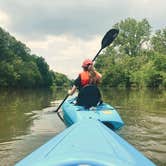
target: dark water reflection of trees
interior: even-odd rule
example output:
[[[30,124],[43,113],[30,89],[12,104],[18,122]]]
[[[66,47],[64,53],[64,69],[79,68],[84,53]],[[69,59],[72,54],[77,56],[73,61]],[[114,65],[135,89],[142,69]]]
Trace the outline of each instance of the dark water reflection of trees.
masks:
[[[0,142],[6,141],[16,137],[20,135],[23,135],[28,134],[30,126],[31,126],[35,117],[35,115],[34,111],[39,111],[43,108],[47,107],[50,105],[50,101],[54,99],[59,98],[60,97],[56,95],[64,96],[62,95],[63,91],[59,91],[58,93],[53,93],[50,91],[45,89],[33,90],[25,90],[1,89],[0,92]]]

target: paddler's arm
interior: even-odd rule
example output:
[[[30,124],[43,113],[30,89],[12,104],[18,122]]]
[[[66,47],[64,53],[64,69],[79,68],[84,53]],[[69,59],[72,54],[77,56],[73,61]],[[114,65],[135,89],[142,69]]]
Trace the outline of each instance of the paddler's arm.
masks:
[[[68,95],[73,95],[77,89],[77,88],[74,84],[71,90],[68,90]]]
[[[96,75],[99,80],[103,77],[102,76],[99,72],[95,71]]]
[[[69,90],[68,91],[68,95],[73,95],[75,93],[77,89],[79,90],[81,85],[81,81],[80,74],[75,80],[73,85],[71,89]]]

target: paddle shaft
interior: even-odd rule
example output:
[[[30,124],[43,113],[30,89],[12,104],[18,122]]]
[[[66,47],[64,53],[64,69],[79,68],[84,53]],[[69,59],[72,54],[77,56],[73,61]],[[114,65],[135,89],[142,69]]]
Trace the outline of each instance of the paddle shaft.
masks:
[[[93,59],[92,61],[94,62],[99,54],[102,50],[104,48],[101,48]]]
[[[54,112],[58,112],[58,111],[65,101],[68,97],[70,95],[67,94],[66,96],[58,107]]]

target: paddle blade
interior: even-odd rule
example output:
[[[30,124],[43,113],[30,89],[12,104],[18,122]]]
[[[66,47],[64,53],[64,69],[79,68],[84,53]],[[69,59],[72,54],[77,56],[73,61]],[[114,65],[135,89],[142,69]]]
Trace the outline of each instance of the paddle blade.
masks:
[[[110,45],[114,40],[117,36],[119,32],[119,30],[117,29],[112,29],[108,31],[103,38],[102,41],[101,46],[102,44],[101,49],[102,49]]]

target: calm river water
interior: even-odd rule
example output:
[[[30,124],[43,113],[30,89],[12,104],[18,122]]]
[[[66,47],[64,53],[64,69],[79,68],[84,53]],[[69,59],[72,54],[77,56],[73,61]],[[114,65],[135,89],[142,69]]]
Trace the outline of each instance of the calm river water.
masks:
[[[65,95],[62,89],[55,93],[44,90],[24,90],[20,91],[16,90],[0,90],[0,166],[13,166],[18,161],[67,127],[63,124],[55,113],[51,113],[59,104]],[[166,91],[156,90],[131,90],[103,89],[102,92],[104,101],[115,107],[120,114],[126,125],[117,133],[120,135],[133,145],[146,156],[152,160],[156,165],[161,166],[166,165]]]

